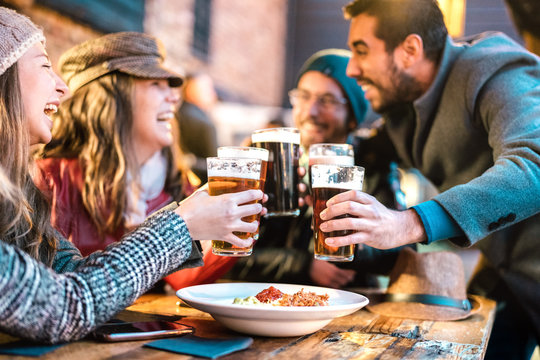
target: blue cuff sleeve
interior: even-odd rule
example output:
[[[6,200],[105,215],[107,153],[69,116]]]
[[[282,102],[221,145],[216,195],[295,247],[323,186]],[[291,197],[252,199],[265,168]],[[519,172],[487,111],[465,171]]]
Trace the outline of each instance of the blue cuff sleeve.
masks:
[[[433,200],[429,200],[413,207],[420,217],[425,229],[427,237],[426,245],[436,241],[465,235],[464,233],[455,221],[440,204]]]

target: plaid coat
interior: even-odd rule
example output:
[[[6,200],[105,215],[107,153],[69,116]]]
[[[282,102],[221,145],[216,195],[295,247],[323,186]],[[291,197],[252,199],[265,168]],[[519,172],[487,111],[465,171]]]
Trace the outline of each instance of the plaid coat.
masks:
[[[47,267],[16,247],[0,242],[0,330],[13,335],[52,343],[79,339],[129,305],[162,277],[183,267],[201,266],[201,253],[191,239],[185,223],[177,214],[169,210],[164,210],[153,215],[120,242],[112,244],[104,250],[83,258],[75,247],[65,239],[59,240],[58,249],[52,268]]]

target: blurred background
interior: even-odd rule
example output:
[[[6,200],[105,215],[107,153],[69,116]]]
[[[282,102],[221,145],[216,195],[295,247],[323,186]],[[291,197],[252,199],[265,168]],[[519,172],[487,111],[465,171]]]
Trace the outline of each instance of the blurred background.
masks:
[[[12,7],[29,16],[44,29],[48,43],[47,47],[54,66],[61,53],[74,45],[105,33],[123,31],[141,31],[155,36],[163,41],[167,51],[167,65],[180,73],[201,72],[209,74],[214,82],[220,101],[210,110],[217,129],[219,145],[237,145],[255,129],[263,127],[271,120],[282,119],[287,125],[291,122],[287,93],[293,86],[296,74],[303,62],[315,51],[326,48],[347,48],[348,21],[344,20],[341,9],[349,0],[259,0],[255,1],[235,0],[9,0],[0,2],[4,6]],[[457,37],[489,30],[503,31],[517,41],[522,42],[513,25],[503,0],[439,0],[452,36]]]

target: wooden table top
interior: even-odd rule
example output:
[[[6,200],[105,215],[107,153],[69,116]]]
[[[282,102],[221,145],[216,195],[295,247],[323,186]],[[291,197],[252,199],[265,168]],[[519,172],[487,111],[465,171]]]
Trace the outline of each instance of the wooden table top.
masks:
[[[335,319],[321,330],[301,337],[273,338],[253,336],[254,342],[248,349],[225,356],[219,359],[325,359],[483,359],[494,319],[495,302],[478,296],[482,306],[480,311],[466,319],[458,321],[427,321],[391,318],[371,313],[363,309],[350,315]],[[134,304],[119,314],[117,318],[127,321],[167,320],[180,322],[196,327],[196,336],[220,338],[240,335],[217,323],[209,314],[180,304],[177,296],[148,294],[138,299]],[[142,347],[143,344],[152,340],[110,343],[102,343],[91,340],[82,340],[61,347],[41,358],[44,359],[143,359],[204,359],[195,357]],[[30,359],[27,357],[9,357],[0,355],[0,359]]]

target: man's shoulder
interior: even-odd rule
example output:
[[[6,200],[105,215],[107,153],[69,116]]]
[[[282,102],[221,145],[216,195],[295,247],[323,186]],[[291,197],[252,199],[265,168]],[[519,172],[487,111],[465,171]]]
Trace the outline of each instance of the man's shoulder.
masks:
[[[180,107],[178,111],[178,112],[180,116],[201,117],[206,117],[206,113],[200,108],[196,105],[192,103],[185,101],[184,101]]]
[[[519,73],[531,68],[540,69],[540,65],[539,58],[522,47],[504,34],[499,32],[488,32],[456,41],[457,45],[463,48],[451,63],[451,71],[447,81],[447,89],[464,88],[467,89],[465,98],[473,99],[480,89],[488,82],[495,77],[506,74],[514,74]]]
[[[535,56],[529,52],[522,46],[503,33],[499,32],[486,32],[462,38],[456,40],[456,44],[463,46],[465,51],[462,51],[457,61],[478,61],[480,60],[492,62],[506,62],[513,59],[520,58],[529,58],[534,60]]]

